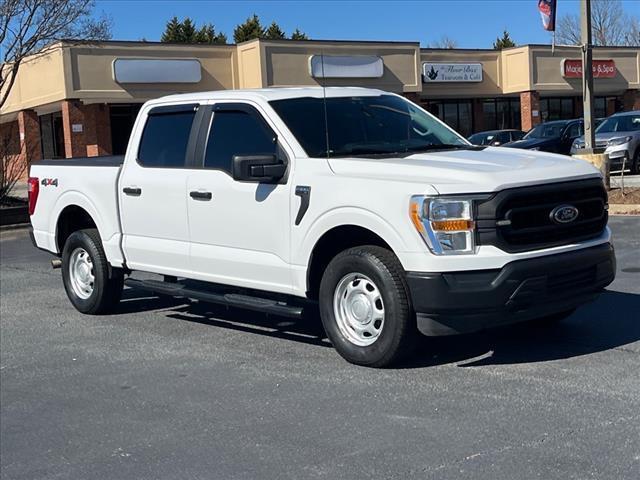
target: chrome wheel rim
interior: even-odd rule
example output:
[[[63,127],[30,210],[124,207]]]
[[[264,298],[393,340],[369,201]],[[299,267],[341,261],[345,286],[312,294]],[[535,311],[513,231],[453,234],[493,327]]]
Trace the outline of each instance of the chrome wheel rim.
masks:
[[[82,299],[87,299],[93,294],[95,280],[93,264],[88,252],[82,248],[77,248],[70,254],[69,265],[69,275],[71,287],[76,295]]]
[[[371,279],[359,273],[351,273],[344,276],[338,283],[335,289],[333,305],[335,318],[340,331],[348,341],[358,346],[369,346],[377,340],[383,330],[385,315],[383,299],[379,289]]]

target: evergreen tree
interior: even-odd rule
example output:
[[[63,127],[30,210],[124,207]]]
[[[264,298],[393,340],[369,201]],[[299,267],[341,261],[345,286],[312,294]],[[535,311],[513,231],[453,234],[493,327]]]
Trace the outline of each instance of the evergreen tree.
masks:
[[[506,48],[515,47],[516,45],[511,38],[508,31],[504,30],[502,38],[498,37],[497,38],[492,47],[496,50],[500,50]]]
[[[182,43],[196,43],[196,29],[195,25],[191,19],[188,17],[183,20],[181,28],[182,39],[183,37]]]
[[[291,39],[294,40],[307,40],[309,39],[307,35],[299,30],[297,27],[293,33],[292,32]]]
[[[265,34],[265,29],[263,28],[257,15],[255,14],[251,17],[250,17],[242,24],[237,25],[234,31],[234,42],[239,43],[258,38],[264,38]]]
[[[198,44],[227,44],[227,36],[223,33],[216,33],[214,25],[210,23],[205,24],[198,30],[195,24],[190,18],[185,18],[182,22],[177,19],[177,17],[173,17],[167,24],[164,32],[161,37],[162,42]]]
[[[161,42],[174,43],[182,43],[181,33],[181,29],[182,25],[175,16],[170,20],[166,24],[165,30],[161,37]]]
[[[285,33],[284,32],[275,21],[273,22],[272,22],[268,29],[265,31],[264,38],[269,39],[285,39],[286,37]]]

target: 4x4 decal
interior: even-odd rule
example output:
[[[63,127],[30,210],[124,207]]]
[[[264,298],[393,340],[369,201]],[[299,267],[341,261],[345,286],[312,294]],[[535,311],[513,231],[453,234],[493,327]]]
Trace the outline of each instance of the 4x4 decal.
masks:
[[[57,187],[58,185],[58,179],[56,178],[45,178],[41,180],[41,185],[45,187],[48,186],[53,186]]]

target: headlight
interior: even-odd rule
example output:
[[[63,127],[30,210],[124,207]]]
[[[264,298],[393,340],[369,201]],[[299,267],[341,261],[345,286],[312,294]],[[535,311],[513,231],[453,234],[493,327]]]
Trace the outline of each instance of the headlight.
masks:
[[[410,216],[414,225],[431,251],[436,255],[459,254],[475,254],[475,223],[473,219],[473,200],[467,199],[428,197],[419,195],[411,197],[410,208]]]
[[[616,146],[624,144],[630,142],[632,138],[631,136],[628,136],[624,137],[618,137],[610,139],[607,143],[608,146]]]
[[[586,146],[585,145],[583,142],[579,141],[575,140],[577,141],[574,141],[573,146],[574,149],[582,149]]]
[[[540,149],[540,147],[533,147],[528,150],[536,151],[539,151]]]

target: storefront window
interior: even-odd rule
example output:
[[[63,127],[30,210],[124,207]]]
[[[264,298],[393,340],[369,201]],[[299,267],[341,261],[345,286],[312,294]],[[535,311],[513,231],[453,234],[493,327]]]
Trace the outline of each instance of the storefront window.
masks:
[[[142,105],[140,104],[122,104],[118,105],[110,105],[110,120],[111,124],[112,152],[113,155],[123,155],[126,151],[127,144],[137,115]]]
[[[544,98],[540,99],[540,113],[542,121],[567,120],[575,118],[574,103],[575,99],[571,97],[559,97],[555,98]]]
[[[429,100],[429,111],[442,120],[448,125],[462,135],[467,137],[473,133],[473,113],[471,101],[448,101],[450,100],[434,101]]]
[[[513,129],[521,129],[520,102],[518,98],[502,98],[500,99],[486,99],[482,101],[484,126],[484,130]]]
[[[604,118],[609,116],[608,111],[608,104],[611,103],[613,104],[613,113],[618,112],[618,104],[617,97],[594,97],[594,113],[596,118]]]

